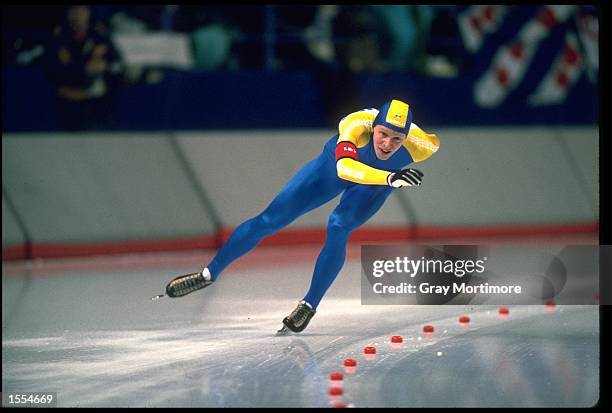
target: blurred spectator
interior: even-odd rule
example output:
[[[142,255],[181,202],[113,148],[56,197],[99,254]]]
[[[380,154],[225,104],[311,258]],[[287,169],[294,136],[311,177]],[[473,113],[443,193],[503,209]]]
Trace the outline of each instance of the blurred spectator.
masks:
[[[195,17],[195,23],[192,27],[196,43],[196,59],[200,59],[196,67],[207,68],[212,65],[201,60],[209,57],[218,62],[220,61],[230,69],[237,70],[261,69],[265,67],[265,50],[263,36],[265,29],[265,6],[244,4],[239,6],[219,5],[193,6],[189,14]],[[202,46],[209,41],[213,43],[211,51],[202,50]]]
[[[347,113],[357,105],[356,84],[355,74],[363,72],[377,72],[385,69],[384,51],[382,47],[383,33],[376,27],[381,25],[376,20],[376,16],[370,6],[354,6],[332,5],[302,6],[278,6],[279,30],[277,53],[279,68],[288,69],[308,70],[316,77],[321,87],[321,96],[325,107],[327,126],[336,127],[337,119]]]
[[[200,27],[193,31],[192,35],[194,50],[194,65],[196,69],[203,70],[219,69],[224,67],[229,60],[232,40],[232,32],[224,26],[220,24],[213,24]]]
[[[384,30],[386,70],[400,72],[413,70],[422,72],[426,62],[425,45],[428,37],[429,29],[432,18],[432,7],[425,5],[373,5],[372,8],[379,21],[377,28]]]
[[[232,24],[226,10],[218,7],[208,6],[193,6],[189,7],[185,6],[183,8],[185,14],[191,16],[189,28],[191,35],[193,45],[194,59],[194,67],[199,70],[216,70],[228,68],[236,68],[239,62],[239,57],[236,50],[236,40],[240,38],[240,30]]]
[[[354,73],[365,72],[376,72],[386,70],[385,52],[386,28],[373,12],[370,6],[342,6],[335,20],[334,28],[339,64]]]
[[[350,111],[350,107],[355,107],[355,90],[353,83],[353,74],[343,60],[341,52],[342,45],[336,37],[338,21],[338,16],[347,14],[342,5],[336,5],[302,5],[298,6],[277,6],[278,32],[276,49],[277,69],[303,70],[309,71],[316,79],[320,86],[320,93],[326,117],[326,127],[336,127],[339,118]]]
[[[112,127],[112,97],[123,70],[120,58],[108,36],[107,29],[103,24],[92,19],[92,8],[86,5],[76,5],[66,7],[65,21],[55,29],[53,41],[49,48],[49,63],[50,75],[55,87],[58,121],[62,129],[71,130],[102,129]]]
[[[461,33],[457,22],[459,13],[458,6],[448,5],[438,5],[433,7],[434,12],[432,18],[428,40],[426,44],[426,49],[428,57],[425,70],[430,76],[456,76],[460,70],[464,70],[468,56],[464,48]]]
[[[333,65],[335,61],[335,50],[331,29],[339,6],[335,5],[316,6],[312,5],[275,6],[276,25],[275,42],[276,69],[317,70],[319,65]]]
[[[326,127],[337,127],[337,108],[339,100],[346,100],[351,90],[343,91],[343,79],[340,75],[340,68],[337,63],[336,49],[333,37],[333,27],[335,18],[341,6],[335,5],[325,5],[321,6],[311,5],[276,6],[276,21],[275,68],[279,70],[300,70],[310,72],[320,86],[319,91],[324,112],[326,116]]]
[[[321,61],[328,64],[334,64],[336,57],[333,35],[333,27],[334,21],[340,10],[339,5],[321,5],[317,9],[311,25],[304,31],[304,36],[308,50],[312,55]]]

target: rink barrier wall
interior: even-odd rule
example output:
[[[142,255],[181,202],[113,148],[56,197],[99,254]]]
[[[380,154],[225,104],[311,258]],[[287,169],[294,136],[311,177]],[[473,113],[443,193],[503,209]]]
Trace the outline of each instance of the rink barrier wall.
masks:
[[[492,239],[499,238],[507,240],[516,237],[535,237],[556,238],[566,236],[570,238],[586,234],[591,241],[596,241],[599,228],[598,223],[581,223],[555,226],[545,225],[476,227],[414,227],[392,228],[369,228],[356,230],[349,238],[349,243],[364,243],[375,244],[380,243],[425,242],[434,242],[438,240],[458,240],[469,243],[471,239]],[[33,243],[3,248],[3,260],[15,260],[39,258],[53,258],[153,252],[164,252],[220,248],[230,236],[233,228],[222,228],[215,236],[186,239],[174,239],[150,241],[136,241],[88,244],[89,243],[59,245],[55,244]],[[289,229],[280,231],[263,240],[259,245],[263,247],[276,247],[315,244],[322,245],[325,241],[325,229]]]
[[[306,130],[242,131],[73,133],[55,134],[4,134],[2,140],[3,164],[2,238],[3,260],[152,251],[172,251],[196,248],[216,248],[226,240],[232,228],[263,210],[290,177],[306,162],[319,154],[324,143],[334,134],[333,130]],[[432,238],[545,234],[597,233],[599,213],[598,164],[599,156],[597,126],[502,128],[431,128],[442,140],[441,150],[433,157],[417,166],[426,174],[423,186],[399,191],[389,198],[383,209],[350,237],[353,242],[386,242]],[[323,242],[327,218],[337,203],[337,199],[295,220],[284,230],[263,241],[262,245],[282,245]]]

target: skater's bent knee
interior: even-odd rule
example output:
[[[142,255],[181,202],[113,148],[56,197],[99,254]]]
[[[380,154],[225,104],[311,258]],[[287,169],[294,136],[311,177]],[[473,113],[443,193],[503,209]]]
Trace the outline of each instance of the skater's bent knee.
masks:
[[[342,220],[336,219],[330,219],[327,228],[327,232],[329,233],[349,235],[354,229],[354,226],[347,223]]]

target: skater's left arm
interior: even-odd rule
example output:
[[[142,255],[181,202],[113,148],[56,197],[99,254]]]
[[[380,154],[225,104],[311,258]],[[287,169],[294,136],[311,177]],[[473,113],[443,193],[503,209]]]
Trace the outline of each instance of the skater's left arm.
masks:
[[[440,139],[434,134],[430,134],[421,129],[418,125],[412,123],[407,138],[403,144],[404,148],[409,152],[414,162],[420,162],[429,158],[440,148]]]

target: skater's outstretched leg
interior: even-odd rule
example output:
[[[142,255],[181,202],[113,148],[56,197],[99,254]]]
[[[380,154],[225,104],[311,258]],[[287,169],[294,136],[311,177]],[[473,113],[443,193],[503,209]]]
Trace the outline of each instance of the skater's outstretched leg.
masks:
[[[327,202],[337,196],[346,186],[346,181],[339,180],[333,171],[328,171],[330,163],[325,161],[324,154],[305,165],[286,185],[263,212],[238,226],[207,267],[214,281],[228,265],[254,248],[263,238],[276,232],[283,228],[305,213]]]
[[[214,282],[225,268],[234,261],[251,250],[265,237],[281,229],[303,214],[327,202],[338,195],[349,184],[336,176],[334,170],[329,169],[334,167],[323,154],[306,164],[301,170],[296,173],[262,213],[246,221],[236,228],[228,240],[217,253],[211,262],[200,273],[188,274],[174,279],[166,286],[166,295],[173,297],[181,297],[205,287]],[[153,297],[158,298],[164,295]]]

